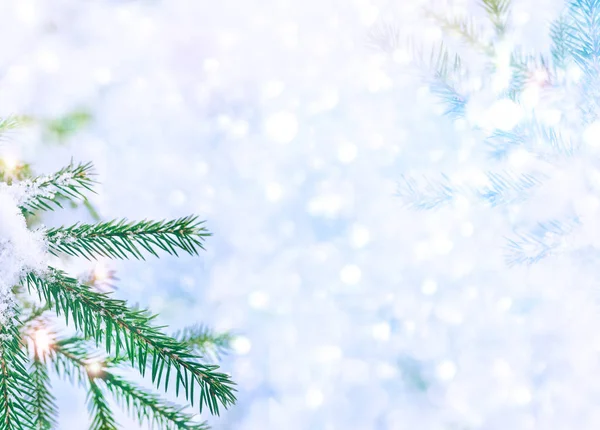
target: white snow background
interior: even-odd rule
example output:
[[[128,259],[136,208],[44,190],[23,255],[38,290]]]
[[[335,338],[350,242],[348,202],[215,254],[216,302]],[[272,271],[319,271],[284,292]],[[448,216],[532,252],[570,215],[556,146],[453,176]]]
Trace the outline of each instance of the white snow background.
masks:
[[[306,430],[595,429],[600,424],[598,362],[600,313],[595,300],[595,270],[576,270],[571,262],[540,263],[534,270],[506,269],[501,254],[506,228],[504,212],[461,208],[419,214],[402,207],[394,193],[401,174],[454,166],[461,137],[447,120],[439,118],[433,99],[415,79],[401,73],[390,58],[367,46],[371,27],[382,20],[397,23],[401,40],[412,33],[431,41],[440,35],[418,18],[418,0],[149,0],[145,1],[93,0],[0,0],[0,115],[15,113],[51,118],[84,108],[93,116],[91,125],[64,144],[41,142],[39,130],[24,129],[2,144],[0,155],[27,160],[40,172],[49,172],[74,160],[95,162],[101,184],[93,201],[105,218],[170,218],[195,213],[204,218],[213,234],[202,257],[111,263],[120,280],[118,295],[149,307],[174,329],[200,322],[239,333],[234,352],[222,362],[239,386],[239,403],[212,422],[214,429]],[[523,44],[545,50],[548,23],[560,11],[561,0],[514,0]],[[61,429],[86,429],[87,417],[84,395],[66,383],[55,382],[61,409]],[[86,215],[67,211],[50,215],[47,224],[70,223]],[[481,16],[475,0],[450,2]],[[545,302],[540,311],[528,312],[527,303]],[[126,419],[124,429],[138,428]],[[436,1],[441,13],[449,5]]]

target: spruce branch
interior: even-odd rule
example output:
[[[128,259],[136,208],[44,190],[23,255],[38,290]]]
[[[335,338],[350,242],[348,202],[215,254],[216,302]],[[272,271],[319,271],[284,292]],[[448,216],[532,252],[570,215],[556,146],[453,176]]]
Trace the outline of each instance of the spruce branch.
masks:
[[[27,359],[17,324],[9,324],[0,327],[0,338],[3,342],[0,346],[0,430],[19,430],[33,427],[31,412],[35,405],[31,401],[35,388],[26,369]],[[15,316],[14,321],[18,322],[18,316]]]
[[[509,15],[511,0],[482,0],[482,6],[486,12],[496,31],[497,36],[500,37],[504,35],[507,26]]]
[[[34,306],[31,310],[27,317],[23,319],[21,324],[24,326],[31,323],[39,318],[47,311],[51,309],[51,307],[48,303],[43,306]]]
[[[444,43],[434,46],[430,50],[409,38],[404,47],[420,74],[429,85],[431,92],[439,97],[445,105],[445,114],[453,119],[457,119],[464,116],[467,101],[467,97],[460,94],[456,88],[455,81],[465,75],[461,59],[458,54],[451,55]],[[390,54],[396,51],[400,45],[399,37],[401,33],[398,27],[390,23],[382,22],[372,28],[369,35],[370,45]]]
[[[429,85],[432,94],[438,96],[445,107],[444,114],[454,120],[464,116],[468,98],[459,93],[454,84],[455,78],[464,75],[461,58],[456,54],[451,56],[444,43],[442,43],[438,46],[432,48],[428,55],[424,53],[424,48],[414,45],[411,47],[416,64],[422,70],[433,70],[433,73],[425,74],[425,80]]]
[[[408,177],[403,175],[397,187],[396,196],[402,199],[407,207],[418,210],[429,210],[436,209],[453,201],[456,196],[457,191],[451,183],[450,178],[445,175],[441,175],[441,179],[435,181],[425,178],[419,182],[413,178]]]
[[[169,221],[147,221],[129,222],[125,220],[104,222],[95,224],[78,224],[68,227],[53,228],[46,231],[50,252],[55,255],[62,253],[72,256],[79,256],[89,259],[97,259],[99,256],[118,259],[125,259],[132,257],[139,259],[144,259],[143,250],[157,257],[157,249],[172,255],[178,255],[176,250],[182,250],[191,255],[198,255],[198,249],[204,249],[202,241],[211,235],[203,225],[204,221],[199,221],[197,216],[189,216]]]
[[[148,392],[144,389],[111,372],[120,361],[109,358],[103,361],[98,358],[99,354],[86,340],[75,337],[59,340],[52,348],[56,354],[68,362],[70,368],[76,368],[79,373],[88,375],[88,378],[92,377],[96,383],[101,389],[105,385],[119,405],[142,424],[146,422],[154,425],[161,429],[204,430],[208,428],[205,423],[194,423],[194,416],[184,412],[184,408],[166,401],[156,394]],[[87,367],[91,362],[103,363],[104,368],[93,374],[87,371]]]
[[[403,43],[401,40],[402,37],[400,28],[396,23],[385,21],[380,21],[370,28],[367,37],[367,46],[368,46],[389,54],[393,54],[397,49],[401,48]]]
[[[430,82],[430,88],[431,92],[439,97],[444,106],[443,115],[448,117],[452,120],[456,120],[464,117],[468,99],[460,94],[450,85],[440,80]]]
[[[9,116],[0,119],[0,135],[5,133],[6,132],[11,131],[19,127],[20,126],[22,121],[19,118],[15,116]]]
[[[117,429],[117,425],[109,404],[104,394],[96,381],[104,373],[102,369],[97,375],[88,370],[88,365],[95,360],[98,356],[97,352],[90,352],[86,344],[85,340],[74,337],[60,340],[53,344],[51,350],[51,358],[53,359],[57,373],[62,375],[66,374],[72,379],[77,374],[80,384],[87,383],[88,387],[88,409],[92,417],[90,430],[110,430]]]
[[[57,406],[55,402],[55,398],[50,391],[50,380],[46,364],[42,361],[36,350],[30,370],[30,375],[33,386],[32,398],[31,400],[33,407],[31,412],[34,424],[33,428],[37,430],[49,430],[55,428],[57,424],[56,418],[58,414]]]
[[[543,183],[547,176],[536,172],[515,174],[509,171],[489,171],[484,174],[487,178],[487,185],[477,187],[454,185],[451,179],[445,175],[441,175],[441,178],[436,180],[425,178],[420,183],[413,178],[403,177],[399,184],[397,196],[401,198],[408,207],[418,210],[431,210],[450,204],[458,197],[464,197],[483,202],[492,207],[510,204],[526,200],[535,188]]]
[[[554,66],[560,69],[564,69],[568,61],[569,55],[567,44],[567,40],[569,28],[566,18],[561,16],[551,24],[550,31],[550,35],[552,43],[551,46],[551,52]]]
[[[206,326],[202,325],[196,325],[192,326],[186,327],[176,333],[174,337],[184,344],[186,344],[203,356],[208,355],[213,355],[218,359],[224,353],[228,352],[231,348],[230,344],[233,338],[232,334],[228,332],[218,333]]]
[[[473,20],[465,18],[453,17],[452,18],[439,14],[432,10],[426,8],[425,12],[426,16],[434,20],[439,25],[442,30],[451,35],[456,35],[468,45],[478,51],[489,56],[493,56],[494,52],[494,48],[492,44],[483,41]]]
[[[96,351],[90,349],[86,341],[77,337],[70,337],[57,340],[53,344],[49,352],[50,360],[54,365],[55,372],[61,376],[65,376],[72,382],[77,381],[80,385],[84,385],[88,377],[87,365],[92,362],[97,362],[101,361],[101,355]]]
[[[186,345],[162,333],[160,329],[151,325],[154,316],[144,310],[132,310],[127,307],[124,301],[112,299],[106,294],[98,292],[57,270],[50,268],[48,274],[43,278],[31,273],[26,277],[28,288],[37,290],[38,294],[47,302],[53,303],[57,315],[63,314],[67,323],[71,320],[77,330],[81,330],[86,338],[94,339],[96,343],[105,342],[106,352],[110,354],[113,346],[118,357],[120,349],[124,349],[130,360],[131,365],[138,368],[141,374],[145,374],[148,358],[152,358],[151,379],[159,388],[162,384],[167,391],[171,371],[176,372],[175,389],[177,395],[182,387],[186,400],[194,403],[194,391],[196,383],[200,388],[199,405],[200,411],[206,405],[212,414],[219,414],[219,403],[225,407],[233,404],[235,400],[233,384],[228,375],[217,372],[218,366],[201,364]]]
[[[600,113],[600,107],[598,101],[600,97],[600,92],[599,88],[600,82],[600,0],[574,0],[569,3],[568,25],[566,41],[565,45],[570,55],[583,73],[583,77],[580,87],[580,110],[583,118],[582,123],[588,124],[596,119]]]
[[[91,113],[83,109],[78,109],[61,117],[49,120],[41,121],[44,126],[49,137],[60,142],[63,142],[91,123],[92,119]]]
[[[9,117],[0,118],[0,142],[6,140],[5,135],[21,126],[23,122],[22,119],[16,116],[7,116]],[[7,167],[2,165],[5,164],[0,162],[0,179],[4,180],[6,175],[5,175],[5,169],[3,168]]]
[[[27,273],[11,292],[25,311],[24,321],[20,322],[17,314],[10,323],[0,329],[0,430],[50,429],[56,426],[56,404],[50,390],[48,366],[55,369],[59,375],[88,388],[88,404],[92,416],[91,429],[116,429],[117,425],[105,394],[107,388],[138,420],[166,428],[205,430],[205,424],[194,422],[194,415],[109,371],[127,363],[149,378],[156,387],[168,391],[170,383],[176,396],[181,392],[192,406],[198,401],[199,413],[205,408],[217,416],[221,407],[227,408],[235,402],[235,385],[228,375],[219,372],[219,366],[203,363],[200,351],[209,353],[213,347],[218,353],[226,348],[227,336],[197,329],[183,341],[165,334],[153,323],[155,316],[144,310],[128,307],[125,301],[115,299],[94,287],[98,280],[93,276],[79,282],[54,268]],[[175,256],[182,251],[197,256],[209,233],[195,215],[168,221],[113,221],[44,230],[46,243],[38,243],[41,253],[48,251],[55,255],[65,254],[93,259],[102,257],[143,259],[146,252],[155,256],[161,251]],[[31,179],[30,168],[0,170],[0,184],[14,201],[7,201],[21,209],[30,229],[38,210],[52,210],[66,202],[85,201],[84,193],[91,190],[91,164],[70,165],[55,174]],[[47,323],[46,311],[52,311],[76,331],[76,337],[49,341],[42,336],[35,335],[36,328]],[[30,366],[28,362],[29,341],[33,342],[33,360]],[[25,294],[25,285],[29,294],[37,293],[42,304]],[[50,349],[42,357],[38,350],[41,344]]]
[[[509,239],[506,251],[505,259],[507,264],[511,267],[517,265],[530,265],[535,263],[546,257],[558,253],[566,247],[566,238],[573,233],[581,224],[579,220],[575,218],[564,220],[552,220],[538,223],[532,230],[517,233],[515,239]]]
[[[140,425],[146,422],[164,430],[178,429],[183,430],[207,430],[208,426],[204,423],[195,423],[192,415],[185,413],[183,408],[166,401],[154,394],[150,393],[119,376],[114,374],[109,371],[103,373],[102,379],[115,398],[121,406],[137,419]]]
[[[548,71],[548,65],[549,61],[541,55],[539,57],[530,54],[524,53],[519,49],[514,49],[510,56],[511,77],[508,90],[508,96],[513,100],[517,100],[535,71],[542,70]]]
[[[486,145],[490,147],[492,158],[501,158],[508,154],[510,150],[517,148],[523,148],[537,155],[538,158],[548,160],[571,156],[576,152],[578,145],[570,136],[555,127],[546,125],[534,117],[527,123],[516,127],[511,131],[507,131],[495,130],[485,141]]]
[[[599,69],[600,55],[600,0],[572,0],[569,6],[569,24],[567,42],[567,47],[575,60],[582,68],[586,73],[591,74],[597,73]]]
[[[92,421],[90,426],[90,430],[118,430],[117,424],[107,399],[99,386],[96,382],[95,378],[89,376],[88,408],[92,417]]]
[[[486,175],[489,181],[488,185],[476,190],[478,197],[493,207],[510,204],[526,200],[534,189],[540,186],[547,177],[541,174],[529,173],[516,174],[509,172],[488,172]]]
[[[417,63],[425,70],[434,70],[433,77],[449,85],[453,78],[463,75],[464,71],[462,65],[462,60],[458,54],[451,55],[448,50],[445,44],[442,42],[436,47],[432,47],[427,60],[423,49],[415,46],[413,48]]]
[[[85,200],[84,192],[91,191],[94,183],[92,179],[92,164],[88,163],[75,165],[72,163],[50,176],[40,176],[28,181],[24,181],[20,185],[25,187],[25,191],[26,199],[20,203],[21,208],[28,213],[32,213],[39,210],[52,210],[56,207],[62,208],[61,200],[74,201]]]

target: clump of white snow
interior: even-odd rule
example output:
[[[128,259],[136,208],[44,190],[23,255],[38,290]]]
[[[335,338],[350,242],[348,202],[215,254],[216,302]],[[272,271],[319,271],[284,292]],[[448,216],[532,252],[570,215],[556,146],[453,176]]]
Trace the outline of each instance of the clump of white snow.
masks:
[[[38,272],[44,270],[46,258],[46,247],[44,237],[41,230],[36,231],[28,229],[25,219],[17,203],[20,199],[17,187],[0,184],[0,325],[7,324],[13,315],[12,311],[13,307],[12,287],[17,284],[22,276],[29,272]]]

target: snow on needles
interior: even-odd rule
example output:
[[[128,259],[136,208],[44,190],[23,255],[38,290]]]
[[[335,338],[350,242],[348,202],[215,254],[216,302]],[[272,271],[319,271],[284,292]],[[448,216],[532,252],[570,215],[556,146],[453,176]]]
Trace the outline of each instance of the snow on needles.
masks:
[[[43,235],[41,230],[29,230],[24,217],[17,203],[21,199],[20,192],[22,188],[5,184],[0,184],[0,325],[6,324],[12,318],[12,294],[11,289],[14,285],[19,283],[20,278],[27,273],[33,271],[38,272],[44,270],[46,258],[46,247]]]

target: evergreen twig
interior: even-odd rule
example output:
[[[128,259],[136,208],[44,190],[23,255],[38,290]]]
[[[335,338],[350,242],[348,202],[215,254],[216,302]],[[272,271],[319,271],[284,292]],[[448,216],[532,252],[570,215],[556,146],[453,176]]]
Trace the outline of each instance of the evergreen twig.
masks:
[[[131,383],[124,378],[107,371],[103,375],[103,380],[107,387],[121,406],[137,419],[140,424],[147,422],[157,426],[157,428],[168,430],[174,429],[187,430],[208,430],[206,423],[195,423],[193,416],[184,412],[183,408],[165,401],[155,394],[150,393],[139,387]]]
[[[65,200],[70,201],[85,200],[85,192],[92,191],[92,186],[94,182],[92,179],[92,164],[90,163],[75,165],[72,163],[50,176],[40,176],[28,181],[20,183],[26,190],[26,199],[20,203],[21,207],[25,212],[32,213],[39,210],[53,210],[57,207],[62,208],[61,200]]]
[[[178,249],[192,255],[197,255],[199,249],[203,249],[203,239],[211,235],[203,225],[204,221],[199,221],[195,215],[168,221],[149,221],[129,222],[125,220],[104,222],[95,224],[76,224],[72,226],[49,229],[45,234],[48,239],[50,252],[56,255],[60,253],[92,259],[103,257],[125,259],[132,257],[138,259],[144,259],[143,250],[158,257],[156,250],[159,249],[171,255],[177,255]]]
[[[90,430],[117,430],[118,428],[114,415],[104,394],[94,378],[90,376],[88,380],[89,384],[88,399],[88,407],[92,416],[92,420]]]
[[[218,333],[206,326],[202,325],[193,325],[195,326],[186,327],[175,334],[174,337],[183,343],[188,345],[202,355],[213,355],[218,359],[223,354],[231,350],[231,342],[234,336],[228,332]]]
[[[35,389],[26,369],[27,358],[17,324],[0,326],[0,338],[2,342],[0,346],[0,430],[20,430],[33,427],[33,423],[30,411],[36,407],[32,401]]]
[[[482,0],[482,6],[487,13],[489,18],[493,25],[495,29],[496,33],[498,37],[502,37],[506,30],[509,15],[511,0]]]
[[[35,351],[33,360],[31,365],[30,374],[31,380],[33,384],[32,403],[33,405],[32,412],[34,424],[34,429],[39,430],[47,430],[55,428],[57,424],[56,418],[58,414],[57,406],[55,402],[55,398],[50,391],[50,380],[46,364],[42,360],[37,351]]]
[[[109,355],[114,347],[116,356],[122,348],[129,357],[132,366],[137,367],[144,376],[148,359],[152,359],[151,374],[152,382],[167,389],[171,370],[176,372],[175,390],[177,395],[182,387],[186,399],[194,403],[194,388],[198,384],[200,391],[199,402],[200,412],[205,405],[214,414],[219,414],[219,403],[226,407],[235,402],[233,384],[228,375],[217,372],[218,366],[197,363],[197,358],[186,345],[162,333],[158,328],[151,325],[154,316],[143,310],[130,310],[123,301],[109,298],[107,294],[98,292],[57,270],[49,268],[49,274],[43,278],[31,273],[27,276],[27,284],[30,289],[36,290],[45,301],[53,303],[56,313],[65,317],[67,324],[71,321],[77,330],[81,330],[86,338],[94,339],[98,345],[102,340]]]

